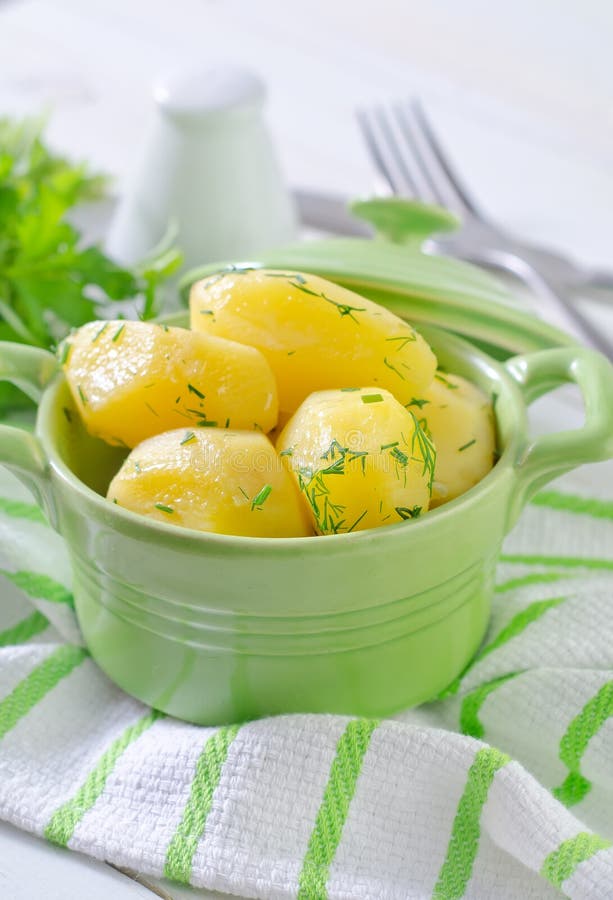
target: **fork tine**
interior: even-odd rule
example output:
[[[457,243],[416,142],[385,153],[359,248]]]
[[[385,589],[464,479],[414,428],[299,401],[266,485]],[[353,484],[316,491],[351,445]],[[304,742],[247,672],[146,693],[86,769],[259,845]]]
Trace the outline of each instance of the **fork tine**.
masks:
[[[434,131],[422,105],[418,99],[414,98],[408,103],[408,111],[415,128],[420,134],[422,138],[422,147],[424,151],[422,158],[430,173],[431,181],[437,181],[442,191],[444,185],[449,197],[453,199],[454,204],[460,212],[482,219],[484,218],[477,205],[450,162],[448,157]],[[433,159],[438,172],[438,179],[433,170]]]
[[[383,110],[378,107],[371,110],[360,109],[355,112],[359,127],[362,132],[367,148],[377,169],[391,188],[393,193],[399,195],[414,195],[414,186],[403,167],[393,141],[390,140]]]
[[[401,105],[395,104],[392,109],[403,150],[403,160],[406,165],[411,167],[416,172],[422,186],[420,191],[416,192],[417,197],[425,202],[434,203],[444,206],[449,206],[449,199],[441,189],[439,180],[433,177],[430,166],[424,156],[421,145],[421,135],[419,129],[415,129],[414,124]]]

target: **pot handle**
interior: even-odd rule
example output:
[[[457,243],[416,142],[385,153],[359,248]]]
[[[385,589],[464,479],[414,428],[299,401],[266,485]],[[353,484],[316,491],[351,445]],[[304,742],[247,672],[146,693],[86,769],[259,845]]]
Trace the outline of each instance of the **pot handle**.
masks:
[[[585,422],[581,428],[544,435],[526,443],[521,450],[516,465],[516,471],[519,482],[515,505],[516,513],[546,483],[582,464],[600,461],[613,457],[613,367],[604,356],[597,352],[576,346],[562,347],[513,357],[505,363],[505,368],[518,384],[528,404],[544,394],[565,383],[576,383],[581,391],[585,408]]]
[[[13,472],[27,487],[45,510],[50,520],[54,519],[48,472],[48,461],[37,437],[24,429],[6,425],[0,425],[0,463]],[[0,342],[0,381],[9,381],[38,403],[45,387],[58,371],[58,364],[54,355],[45,350],[31,346],[8,342]]]

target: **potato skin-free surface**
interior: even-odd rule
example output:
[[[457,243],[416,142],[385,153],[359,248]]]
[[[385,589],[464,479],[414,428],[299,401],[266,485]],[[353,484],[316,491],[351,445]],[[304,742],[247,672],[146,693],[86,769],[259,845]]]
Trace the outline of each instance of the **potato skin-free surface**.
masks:
[[[73,334],[65,345],[64,371],[72,393],[88,431],[110,443],[133,447],[149,436],[178,427],[201,427],[209,421],[220,427],[269,430],[276,424],[278,409],[276,383],[270,367],[260,352],[253,348],[204,334],[147,322],[91,322]]]
[[[331,390],[314,393],[306,399],[279,435],[277,449],[296,482],[316,531],[321,534],[335,534],[394,524],[426,512],[429,506],[430,484],[434,469],[434,448],[412,413],[406,410],[389,392],[375,387],[353,390]]]
[[[431,506],[435,507],[455,498],[480,481],[493,466],[496,443],[493,409],[488,399],[481,390],[460,376],[449,373],[437,373],[431,386],[423,395],[424,403],[419,413],[426,421],[437,449],[437,454]]]
[[[196,331],[227,338],[257,347],[267,358],[278,381],[280,410],[291,414],[310,393],[320,390],[369,384],[390,390],[403,404],[431,384],[436,365],[435,357],[425,340],[405,322],[381,306],[317,276],[278,270],[248,269],[217,274],[194,284],[190,295],[191,327]]]
[[[170,431],[145,440],[132,451],[109,486],[108,499],[123,507],[157,520],[197,530],[234,535],[270,537],[295,537],[312,535],[313,531],[295,487],[267,437],[261,433],[206,428],[202,429]]]

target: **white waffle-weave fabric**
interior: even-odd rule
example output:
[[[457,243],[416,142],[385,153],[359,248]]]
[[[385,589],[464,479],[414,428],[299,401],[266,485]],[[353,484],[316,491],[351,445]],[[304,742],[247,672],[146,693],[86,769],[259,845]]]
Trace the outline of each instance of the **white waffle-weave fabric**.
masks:
[[[613,888],[613,483],[605,500],[601,480],[564,481],[531,504],[504,546],[489,632],[474,663],[443,699],[382,722],[334,716],[284,716],[221,729],[196,727],[157,714],[121,692],[97,668],[81,645],[70,594],[70,572],[64,547],[15,480],[0,469],[0,561],[2,585],[0,612],[0,818],[68,847],[142,872],[248,897],[309,898],[536,900],[565,896],[579,900],[612,900]]]

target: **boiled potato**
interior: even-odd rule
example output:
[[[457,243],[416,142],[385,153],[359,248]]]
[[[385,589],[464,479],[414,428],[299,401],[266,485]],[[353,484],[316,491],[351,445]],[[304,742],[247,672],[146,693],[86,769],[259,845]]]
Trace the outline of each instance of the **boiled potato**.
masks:
[[[423,398],[414,400],[412,409],[425,419],[437,450],[436,464],[431,506],[437,506],[458,496],[480,481],[493,466],[496,443],[493,412],[491,404],[483,392],[460,376],[439,372],[430,388],[425,392]]]
[[[319,534],[334,534],[377,527],[416,517],[428,510],[431,483],[434,471],[435,450],[426,432],[419,426],[416,416],[401,405],[389,392],[378,387],[358,389],[322,391],[311,395],[300,407],[279,436],[277,449],[298,486],[315,528]]]
[[[133,447],[148,437],[178,427],[214,426],[268,431],[276,424],[278,409],[276,383],[269,365],[258,350],[241,344],[185,329],[137,321],[89,322],[68,339],[62,350],[65,375],[86,428],[109,443]]]
[[[379,305],[319,277],[295,272],[260,269],[246,269],[217,274],[193,285],[190,298],[191,327],[196,331],[231,339],[258,348],[266,357],[277,379],[281,412],[292,414],[310,393],[323,389],[370,384],[389,390],[403,404],[431,384],[436,365],[435,357],[425,340],[404,321]]]
[[[207,428],[198,430],[173,430],[147,439],[132,451],[109,486],[108,498],[121,506],[154,519],[202,531],[261,537],[291,537],[312,535],[313,531],[294,485],[269,440],[262,433]]]

